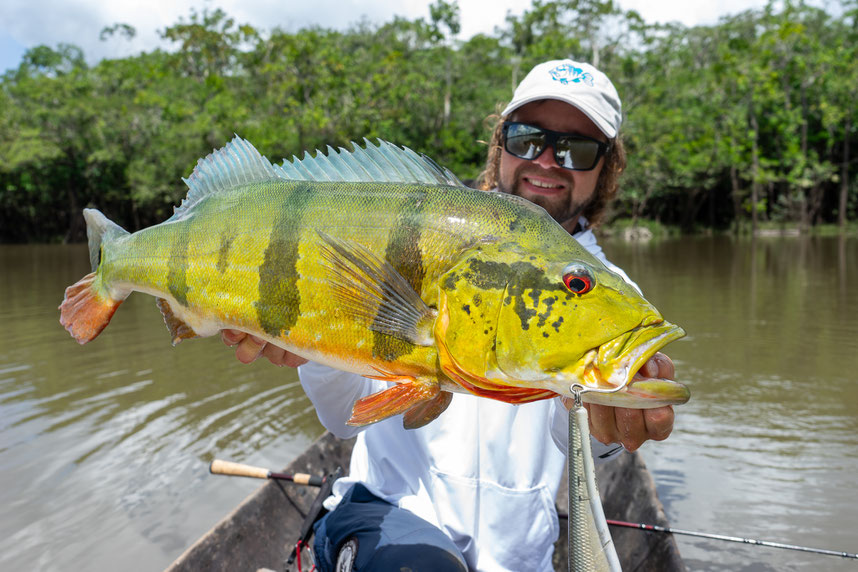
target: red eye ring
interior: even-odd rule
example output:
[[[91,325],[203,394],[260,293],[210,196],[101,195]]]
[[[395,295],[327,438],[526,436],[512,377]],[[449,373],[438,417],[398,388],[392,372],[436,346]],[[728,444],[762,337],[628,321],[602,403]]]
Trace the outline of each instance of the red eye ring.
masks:
[[[586,267],[576,265],[567,269],[563,276],[563,283],[569,291],[575,294],[581,295],[591,291],[595,283],[592,275]]]

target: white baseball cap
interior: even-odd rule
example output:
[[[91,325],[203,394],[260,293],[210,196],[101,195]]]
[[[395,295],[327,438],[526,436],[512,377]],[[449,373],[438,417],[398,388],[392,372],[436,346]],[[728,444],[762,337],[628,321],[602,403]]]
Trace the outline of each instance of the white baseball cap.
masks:
[[[534,67],[516,88],[512,100],[501,115],[506,116],[525,104],[538,100],[553,99],[565,102],[579,109],[610,139],[616,137],[622,120],[621,102],[615,87],[605,74],[589,64],[566,59],[544,62]]]

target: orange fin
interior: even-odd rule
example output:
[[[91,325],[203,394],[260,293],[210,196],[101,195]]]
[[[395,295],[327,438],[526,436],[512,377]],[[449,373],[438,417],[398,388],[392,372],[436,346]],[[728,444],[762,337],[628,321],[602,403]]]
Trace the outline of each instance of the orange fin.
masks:
[[[434,420],[444,412],[449,405],[452,399],[452,393],[447,391],[439,391],[437,395],[433,398],[413,406],[404,414],[403,421],[403,427],[406,429],[415,429],[423,426]]]
[[[157,298],[156,303],[162,314],[166,325],[172,337],[172,345],[174,346],[185,339],[191,339],[199,336],[190,326],[176,316],[168,302],[162,298]]]
[[[401,376],[396,379],[405,380],[385,390],[360,399],[355,402],[352,415],[346,424],[354,426],[362,426],[377,422],[392,416],[405,412],[421,402],[435,398],[440,391],[438,384],[422,381],[411,377]]]
[[[61,312],[60,322],[79,344],[84,344],[95,338],[106,327],[122,300],[115,300],[99,294],[93,284],[97,276],[94,272],[87,275],[76,283],[66,289],[64,299],[59,308]]]

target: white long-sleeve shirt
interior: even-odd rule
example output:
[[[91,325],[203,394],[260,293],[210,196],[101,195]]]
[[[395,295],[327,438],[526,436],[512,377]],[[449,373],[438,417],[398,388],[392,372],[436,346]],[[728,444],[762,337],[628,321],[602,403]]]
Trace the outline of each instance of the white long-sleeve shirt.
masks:
[[[558,398],[517,405],[456,393],[447,409],[438,419],[419,429],[404,430],[401,414],[361,429],[345,425],[356,399],[387,389],[387,382],[367,379],[311,362],[298,368],[301,384],[314,405],[322,425],[341,439],[357,435],[348,476],[339,480],[324,505],[331,511],[355,482],[361,482],[377,496],[410,511],[444,531],[457,545],[472,571],[552,571],[553,544],[560,534],[555,502],[566,458],[569,415]],[[590,230],[574,235],[582,246],[628,280],[623,272],[607,261]],[[622,448],[592,440],[594,458],[617,455]]]

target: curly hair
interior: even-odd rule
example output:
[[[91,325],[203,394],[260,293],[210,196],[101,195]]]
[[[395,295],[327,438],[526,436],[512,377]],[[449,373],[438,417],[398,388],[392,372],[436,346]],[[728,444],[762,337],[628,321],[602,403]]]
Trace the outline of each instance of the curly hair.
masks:
[[[619,135],[610,141],[610,147],[604,159],[605,163],[598,178],[594,195],[581,214],[587,219],[590,228],[595,228],[601,223],[606,213],[608,204],[616,197],[619,185],[619,179],[626,166],[626,155],[624,145]],[[501,116],[499,108],[498,112],[487,117],[486,123],[496,122],[488,146],[488,151],[486,164],[477,181],[479,190],[491,190],[497,188],[498,183],[500,163],[503,150],[502,132],[503,124],[507,117]]]

